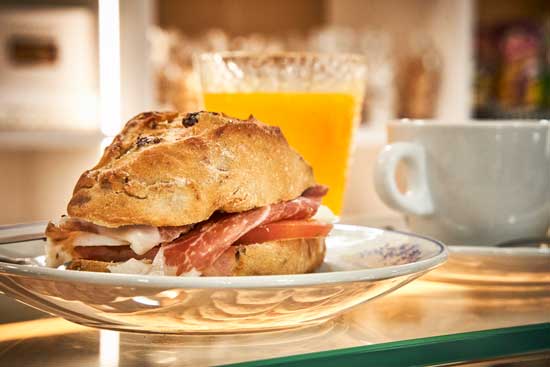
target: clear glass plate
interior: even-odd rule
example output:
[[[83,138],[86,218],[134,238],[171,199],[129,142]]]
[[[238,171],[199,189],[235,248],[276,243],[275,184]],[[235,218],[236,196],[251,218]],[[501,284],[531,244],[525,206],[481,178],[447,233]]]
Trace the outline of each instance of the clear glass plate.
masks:
[[[0,263],[0,290],[24,303],[83,325],[125,331],[168,333],[229,333],[274,330],[320,323],[364,302],[391,292],[441,264],[447,259],[447,251],[444,245],[434,240],[415,235],[352,225],[336,225],[327,242],[326,261],[318,272],[310,274],[267,276],[225,277],[173,277],[81,272],[47,268],[43,266],[44,241],[34,240],[0,245],[0,256],[35,258],[36,265],[19,265]],[[35,227],[29,226],[29,232]]]

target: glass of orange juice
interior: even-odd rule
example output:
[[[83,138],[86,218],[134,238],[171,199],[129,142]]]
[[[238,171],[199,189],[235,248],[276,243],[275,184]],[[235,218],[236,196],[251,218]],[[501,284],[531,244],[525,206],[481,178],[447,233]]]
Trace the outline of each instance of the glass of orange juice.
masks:
[[[330,190],[323,202],[337,214],[341,214],[347,171],[352,145],[352,139],[359,122],[365,84],[366,68],[363,58],[357,55],[298,53],[266,53],[229,52],[202,54],[195,59],[200,75],[205,108],[210,111],[221,112],[244,120],[252,115],[263,122],[279,126],[289,142],[313,167],[317,182],[329,186]]]

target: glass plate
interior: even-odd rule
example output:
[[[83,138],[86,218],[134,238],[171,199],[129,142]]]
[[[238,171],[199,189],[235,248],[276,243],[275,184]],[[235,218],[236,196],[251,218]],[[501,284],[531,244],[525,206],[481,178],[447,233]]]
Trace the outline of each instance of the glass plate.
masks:
[[[352,225],[336,225],[327,242],[326,261],[317,273],[292,275],[228,277],[175,277],[82,272],[48,268],[43,266],[44,240],[34,240],[0,245],[0,255],[14,257],[29,257],[35,259],[36,265],[17,265],[0,263],[0,290],[24,303],[83,325],[125,331],[168,333],[230,333],[280,329],[314,324],[323,322],[355,306],[396,289],[443,263],[447,257],[446,247],[437,241],[415,235]],[[0,227],[0,243],[3,232]]]

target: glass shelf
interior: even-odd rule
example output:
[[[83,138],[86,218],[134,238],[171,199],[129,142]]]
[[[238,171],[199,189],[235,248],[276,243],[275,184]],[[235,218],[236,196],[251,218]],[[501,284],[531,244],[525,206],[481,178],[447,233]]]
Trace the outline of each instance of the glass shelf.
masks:
[[[522,287],[457,284],[445,283],[422,278],[393,293],[363,305],[333,320],[319,325],[290,330],[236,335],[192,335],[180,336],[135,334],[96,330],[73,324],[58,318],[50,318],[0,325],[0,365],[48,366],[71,366],[78,360],[78,366],[131,366],[135,365],[182,366],[222,365],[238,363],[242,366],[361,366],[369,364],[377,366],[415,366],[452,364],[540,353],[550,361],[550,286]]]
[[[358,347],[285,357],[226,365],[235,367],[278,366],[298,366],[303,367],[344,366],[351,367],[369,364],[389,367],[442,365],[505,358],[520,355],[547,352],[550,359],[550,323],[532,325],[456,334],[370,345]]]

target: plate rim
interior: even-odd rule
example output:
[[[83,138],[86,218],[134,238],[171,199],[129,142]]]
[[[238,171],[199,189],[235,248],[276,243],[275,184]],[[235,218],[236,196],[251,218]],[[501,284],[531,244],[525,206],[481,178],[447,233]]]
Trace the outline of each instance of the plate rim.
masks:
[[[52,268],[12,264],[0,262],[0,276],[17,276],[28,277],[49,280],[115,286],[158,288],[186,288],[193,289],[216,288],[238,288],[242,289],[251,288],[271,288],[295,286],[316,286],[326,284],[381,280],[428,271],[442,264],[447,260],[449,252],[447,246],[440,241],[426,236],[407,232],[383,229],[365,226],[342,224],[336,224],[335,228],[349,231],[366,230],[373,230],[385,233],[393,233],[408,236],[425,240],[439,247],[439,251],[433,256],[416,262],[379,268],[363,269],[331,272],[285,275],[237,276],[196,277],[183,277],[152,275],[120,274],[68,271]]]

